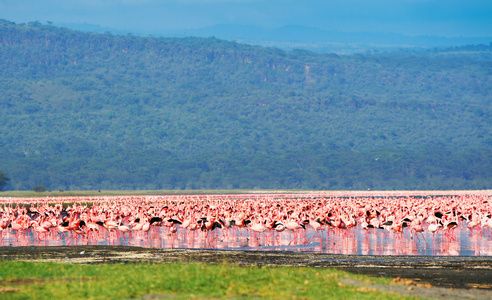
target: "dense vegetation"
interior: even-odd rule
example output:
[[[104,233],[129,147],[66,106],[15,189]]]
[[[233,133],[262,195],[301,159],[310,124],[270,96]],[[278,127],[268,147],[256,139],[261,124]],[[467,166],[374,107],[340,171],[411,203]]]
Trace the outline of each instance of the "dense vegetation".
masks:
[[[26,190],[42,184],[51,189],[191,189],[208,188],[403,189],[488,189],[492,180],[492,74],[491,45],[485,45],[416,53],[407,51],[387,53],[344,56],[256,47],[210,38],[163,38],[84,33],[38,23],[20,24],[0,20],[0,170],[10,178],[8,189]]]

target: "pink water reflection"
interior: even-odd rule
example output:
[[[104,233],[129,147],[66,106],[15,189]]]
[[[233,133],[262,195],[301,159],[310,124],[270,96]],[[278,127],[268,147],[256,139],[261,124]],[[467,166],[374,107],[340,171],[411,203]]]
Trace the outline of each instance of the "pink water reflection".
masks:
[[[131,237],[127,233],[125,237],[116,231],[110,232],[103,230],[91,232],[84,236],[77,236],[67,233],[61,234],[54,230],[38,239],[32,229],[18,235],[11,229],[4,231],[0,242],[0,246],[53,246],[76,245],[114,245],[161,248],[202,249],[271,251],[290,251],[312,253],[341,254],[348,255],[415,255],[438,256],[492,256],[492,239],[489,231],[471,231],[465,228],[456,228],[453,237],[447,236],[440,232],[435,234],[434,239],[431,233],[427,232],[422,236],[412,236],[410,232],[399,233],[378,229],[366,230],[358,226],[348,230],[325,230],[319,235],[313,229],[299,230],[295,239],[292,232],[285,231],[280,233],[255,233],[243,228],[233,228],[226,230],[217,229],[211,232],[191,231],[179,228],[177,233],[170,233],[167,227],[154,227],[148,232],[134,232]]]

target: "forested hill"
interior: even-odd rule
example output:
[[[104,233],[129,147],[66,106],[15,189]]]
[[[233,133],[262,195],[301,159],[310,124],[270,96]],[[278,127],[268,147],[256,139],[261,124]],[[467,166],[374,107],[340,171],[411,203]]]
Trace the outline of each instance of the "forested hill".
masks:
[[[443,51],[414,53],[402,52],[344,56],[256,47],[210,38],[158,38],[84,33],[33,22],[26,25],[0,21],[0,170],[11,179],[8,189],[29,189],[42,183],[50,189],[194,189],[202,188],[383,189],[475,189],[492,188],[492,76],[491,45]]]

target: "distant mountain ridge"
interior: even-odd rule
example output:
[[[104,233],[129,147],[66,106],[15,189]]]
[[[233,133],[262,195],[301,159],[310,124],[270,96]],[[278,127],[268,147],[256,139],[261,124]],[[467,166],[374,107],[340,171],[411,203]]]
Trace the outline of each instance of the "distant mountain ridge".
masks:
[[[428,48],[458,46],[478,44],[488,44],[492,42],[492,37],[453,37],[431,36],[409,36],[388,32],[375,33],[367,32],[343,32],[329,31],[311,27],[292,25],[270,29],[249,25],[221,24],[214,26],[203,28],[184,30],[166,30],[150,32],[132,32],[136,34],[151,34],[156,36],[173,37],[213,37],[255,45],[276,47],[284,50],[303,49],[320,53],[338,52],[351,53],[377,49],[382,50],[395,50],[403,48]],[[89,24],[57,24],[65,27],[80,30],[101,33],[108,31],[118,34],[125,34],[132,31],[121,31]]]
[[[491,45],[474,45],[459,47],[450,52],[396,52],[351,55],[319,54],[300,50],[288,51],[249,45],[213,38],[164,38],[82,32],[34,22],[24,25],[0,21],[0,170],[11,179],[9,188],[23,190],[42,184],[51,189],[214,189],[218,188],[351,189],[487,189],[492,181],[492,74]]]
[[[225,38],[233,38],[236,36],[251,40],[267,40],[287,42],[338,43],[370,44],[375,45],[379,44],[395,46],[433,47],[462,45],[488,43],[492,42],[492,37],[460,37],[454,38],[434,36],[408,36],[389,32],[385,33],[357,32],[343,32],[329,31],[311,27],[290,25],[274,29],[266,29],[252,26],[230,25],[218,25],[216,26],[194,30],[201,34],[216,34],[216,37]]]

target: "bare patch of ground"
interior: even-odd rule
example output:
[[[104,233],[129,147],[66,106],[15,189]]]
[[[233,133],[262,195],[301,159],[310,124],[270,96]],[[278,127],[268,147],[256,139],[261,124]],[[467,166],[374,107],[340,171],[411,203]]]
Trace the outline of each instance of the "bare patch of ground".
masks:
[[[492,299],[492,291],[481,289],[459,289],[439,287],[435,287],[428,283],[422,283],[416,282],[410,279],[402,278],[398,277],[393,279],[390,285],[380,285],[356,280],[352,278],[347,277],[339,279],[341,283],[347,285],[356,286],[358,290],[363,291],[377,290],[385,292],[424,298],[439,299]]]
[[[155,263],[189,262],[210,263],[221,263],[225,261],[242,266],[283,266],[329,268],[335,268],[353,273],[374,276],[383,276],[393,278],[393,284],[389,286],[377,285],[348,278],[344,279],[343,284],[352,285],[362,289],[375,289],[428,298],[445,299],[492,299],[492,257],[443,257],[397,256],[365,256],[301,253],[297,252],[255,251],[201,250],[179,249],[162,249],[119,246],[66,246],[50,247],[28,246],[26,247],[0,247],[0,261],[13,260],[70,263],[136,263],[140,262]]]

